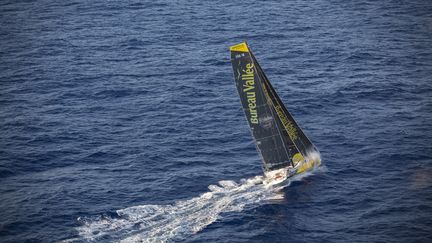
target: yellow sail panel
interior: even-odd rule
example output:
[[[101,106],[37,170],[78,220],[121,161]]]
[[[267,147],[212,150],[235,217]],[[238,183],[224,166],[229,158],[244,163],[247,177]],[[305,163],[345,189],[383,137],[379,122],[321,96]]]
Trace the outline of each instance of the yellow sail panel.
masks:
[[[247,46],[246,42],[243,42],[241,43],[230,47],[230,51],[245,52],[249,52],[248,46]]]

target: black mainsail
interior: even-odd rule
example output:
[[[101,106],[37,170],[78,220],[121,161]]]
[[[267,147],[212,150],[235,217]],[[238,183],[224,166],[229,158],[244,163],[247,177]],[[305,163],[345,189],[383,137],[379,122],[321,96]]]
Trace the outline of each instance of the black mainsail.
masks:
[[[230,47],[231,55],[231,60],[234,72],[234,77],[243,108],[256,143],[257,149],[261,153],[265,171],[270,171],[286,167],[290,165],[294,166],[306,158],[311,154],[318,151],[312,143],[300,128],[292,116],[285,107],[252,53],[245,42]]]

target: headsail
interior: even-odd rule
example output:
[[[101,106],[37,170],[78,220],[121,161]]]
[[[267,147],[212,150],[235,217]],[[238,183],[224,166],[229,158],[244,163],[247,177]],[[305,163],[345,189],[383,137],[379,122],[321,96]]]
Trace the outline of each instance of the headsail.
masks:
[[[278,96],[252,53],[245,42],[243,42],[230,48],[235,81],[242,105],[258,149],[262,157],[265,171],[269,171],[285,167],[289,165],[293,165],[303,160],[311,151],[317,151],[314,146],[297,124]]]
[[[316,148],[300,127],[284,105],[271,84],[265,74],[262,70],[254,55],[251,53],[254,62],[260,77],[262,83],[264,88],[264,92],[268,94],[268,97],[271,101],[275,109],[279,119],[283,125],[284,135],[288,136],[291,141],[302,155],[306,156],[310,153],[319,151]]]

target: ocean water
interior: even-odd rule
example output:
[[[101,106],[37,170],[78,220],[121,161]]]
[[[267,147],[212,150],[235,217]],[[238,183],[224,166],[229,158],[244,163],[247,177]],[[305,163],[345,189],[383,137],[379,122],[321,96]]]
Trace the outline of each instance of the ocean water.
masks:
[[[5,1],[0,4],[0,242],[432,242],[432,1],[418,1],[229,1]],[[228,47],[244,40],[248,42],[273,85],[292,114],[321,152],[323,166],[313,172],[294,180],[285,188],[267,189],[262,184],[261,163],[244,117],[233,79]]]

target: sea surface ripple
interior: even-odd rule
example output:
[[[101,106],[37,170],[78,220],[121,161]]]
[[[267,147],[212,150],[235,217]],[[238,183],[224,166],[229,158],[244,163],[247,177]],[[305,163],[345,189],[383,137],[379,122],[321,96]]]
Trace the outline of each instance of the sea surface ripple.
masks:
[[[4,0],[0,5],[0,242],[333,242],[432,242],[432,1],[322,1],[178,1],[81,1],[20,1]],[[321,152],[323,168],[278,190],[265,189],[261,183],[261,163],[242,112],[232,75],[228,47],[246,39],[264,70],[290,111]]]

